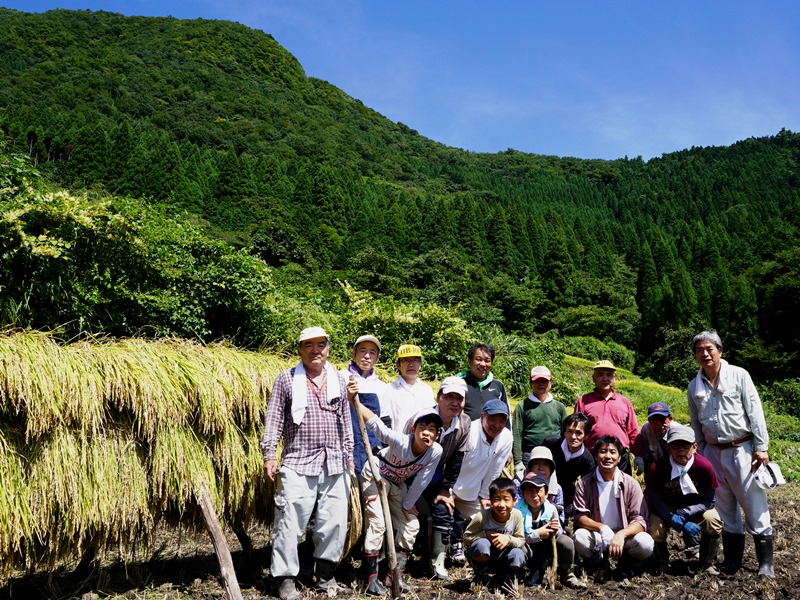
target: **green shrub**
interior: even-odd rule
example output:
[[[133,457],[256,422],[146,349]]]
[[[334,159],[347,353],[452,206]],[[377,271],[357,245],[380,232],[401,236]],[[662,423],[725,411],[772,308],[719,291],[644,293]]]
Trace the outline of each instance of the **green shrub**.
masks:
[[[618,367],[632,371],[635,363],[635,353],[624,346],[608,339],[601,341],[594,337],[582,336],[567,336],[562,338],[563,349],[565,353],[592,361],[605,359],[610,360]]]
[[[788,379],[781,381],[776,381],[770,384],[760,386],[759,392],[764,402],[769,404],[778,412],[800,418],[800,379]]]

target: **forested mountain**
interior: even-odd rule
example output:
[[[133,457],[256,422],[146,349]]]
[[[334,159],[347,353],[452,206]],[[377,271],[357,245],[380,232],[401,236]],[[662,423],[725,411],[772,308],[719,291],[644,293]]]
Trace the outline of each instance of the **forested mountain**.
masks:
[[[446,307],[470,324],[493,326],[524,336],[550,331],[614,341],[638,352],[640,372],[683,385],[691,334],[701,326],[719,329],[734,359],[766,377],[800,376],[800,135],[787,131],[725,147],[694,148],[652,159],[585,160],[520,153],[476,154],[429,141],[404,124],[393,123],[326,82],[305,76],[301,65],[269,35],[230,22],[133,17],[100,12],[58,10],[34,15],[0,8],[0,134],[8,148],[28,154],[46,176],[70,189],[101,188],[119,196],[141,197],[176,214],[186,211],[199,217],[216,236],[249,249],[273,268],[277,285],[317,288],[323,296],[342,292],[337,279],[396,301]]]

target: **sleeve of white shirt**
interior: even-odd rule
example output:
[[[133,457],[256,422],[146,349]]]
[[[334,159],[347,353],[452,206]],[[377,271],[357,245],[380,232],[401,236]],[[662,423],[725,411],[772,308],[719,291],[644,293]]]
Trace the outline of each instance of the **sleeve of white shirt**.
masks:
[[[489,486],[492,481],[500,476],[502,470],[511,454],[513,446],[513,435],[511,431],[504,428],[498,436],[496,450],[493,456],[490,458],[487,470],[481,484],[479,495],[480,498],[489,499]]]

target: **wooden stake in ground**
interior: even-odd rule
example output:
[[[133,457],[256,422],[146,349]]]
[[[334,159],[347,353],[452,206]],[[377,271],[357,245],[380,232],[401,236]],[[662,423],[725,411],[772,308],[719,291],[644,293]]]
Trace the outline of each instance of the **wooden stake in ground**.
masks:
[[[224,588],[228,599],[233,600],[242,600],[242,596],[233,565],[231,554],[221,526],[205,486],[196,496],[199,504],[218,559]]]
[[[401,598],[400,582],[395,549],[394,534],[387,494],[384,481],[380,476],[376,461],[372,451],[364,420],[360,412],[360,402],[357,395],[354,404],[363,441],[370,468],[377,485],[385,523],[386,550],[391,576],[391,584],[392,598]]]
[[[550,590],[555,590],[555,584],[556,586],[558,564],[557,549],[556,541],[557,533],[554,532],[550,537],[552,548],[552,563],[546,574],[545,580]]]

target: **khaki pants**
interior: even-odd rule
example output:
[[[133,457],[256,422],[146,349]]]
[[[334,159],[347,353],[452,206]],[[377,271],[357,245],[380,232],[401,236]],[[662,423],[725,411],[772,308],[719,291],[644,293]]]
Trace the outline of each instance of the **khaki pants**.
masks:
[[[722,532],[723,526],[723,522],[716,510],[712,508],[693,518],[691,520],[701,526],[702,533],[711,536],[719,536]],[[667,540],[671,527],[670,523],[665,522],[657,515],[651,513],[649,523],[648,532],[656,542],[663,542]]]
[[[381,550],[386,529],[383,511],[377,485],[374,480],[372,474],[366,468],[362,474],[362,498],[364,502],[364,553],[369,554],[377,554]],[[402,504],[407,492],[407,486],[403,483],[397,484],[384,480],[395,537],[396,546],[406,551],[410,552],[413,548],[420,526],[418,518],[414,515],[406,515],[403,511]]]

